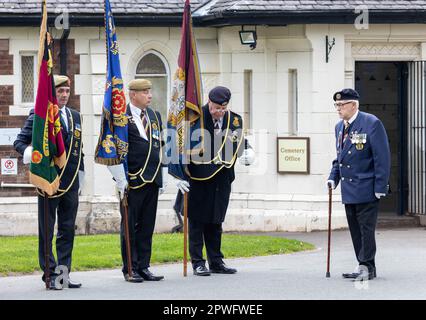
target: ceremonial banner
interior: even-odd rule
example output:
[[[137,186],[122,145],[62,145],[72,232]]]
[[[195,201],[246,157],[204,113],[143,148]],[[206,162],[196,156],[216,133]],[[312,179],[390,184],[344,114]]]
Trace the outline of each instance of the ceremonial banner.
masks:
[[[202,102],[202,88],[201,77],[195,39],[193,34],[190,1],[186,0],[184,10],[182,28],[181,45],[178,60],[178,67],[174,75],[172,92],[171,105],[168,116],[168,142],[170,146],[168,157],[172,160],[169,165],[169,173],[174,176],[180,179],[186,179],[185,166],[189,159],[189,150],[200,152],[200,149],[195,150],[194,146],[202,144],[203,139]],[[200,130],[201,135],[197,141],[188,141],[192,135],[190,134],[196,130]]]
[[[43,6],[43,15],[40,29],[39,64],[38,62],[39,72],[38,86],[34,112],[34,118],[32,136],[32,145],[33,149],[31,158],[29,179],[32,184],[49,195],[55,194],[59,187],[60,182],[56,166],[62,169],[66,162],[66,157],[59,116],[59,109],[56,97],[52,71],[53,65],[51,50],[51,38],[47,31],[47,15],[46,4],[44,1]]]
[[[107,68],[107,73],[104,98],[103,107],[103,112],[100,135],[97,147],[95,153],[95,161],[100,164],[109,165],[124,164],[125,171],[127,177],[128,129],[128,119],[126,115],[126,104],[120,67],[119,52],[115,26],[109,0],[105,0],[105,20],[106,42]]]

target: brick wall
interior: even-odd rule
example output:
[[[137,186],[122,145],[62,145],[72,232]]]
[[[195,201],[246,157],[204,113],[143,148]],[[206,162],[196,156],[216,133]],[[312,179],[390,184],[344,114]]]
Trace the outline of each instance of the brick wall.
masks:
[[[21,128],[24,124],[26,116],[9,116],[9,106],[14,105],[13,96],[13,86],[9,85],[2,85],[0,88],[0,128]],[[28,178],[28,174],[29,166],[22,163],[22,157],[14,150],[13,146],[0,146],[0,158],[18,158],[18,175],[0,175],[0,181],[7,183],[29,183]],[[68,50],[67,64],[68,70],[68,75],[71,79],[72,90],[69,105],[80,111],[80,101],[79,96],[75,96],[74,85],[75,74],[79,74],[79,55],[74,55],[74,39],[67,40]],[[0,75],[13,75],[13,56],[9,55],[9,40],[0,39]],[[33,188],[0,188],[0,197],[32,196],[36,194]],[[54,66],[54,71],[58,74],[60,69],[59,62],[59,40],[55,42],[53,52]],[[20,74],[14,74],[18,77]]]

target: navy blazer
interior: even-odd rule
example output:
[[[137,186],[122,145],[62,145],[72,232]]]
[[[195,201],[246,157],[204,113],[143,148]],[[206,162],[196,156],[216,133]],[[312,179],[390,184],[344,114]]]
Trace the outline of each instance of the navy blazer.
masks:
[[[343,120],[339,121],[335,128],[337,158],[333,162],[329,180],[333,180],[336,187],[341,182],[342,203],[347,204],[357,204],[371,202],[377,200],[374,193],[379,193],[388,194],[391,162],[390,150],[386,131],[381,121],[374,115],[360,111],[358,115],[349,128],[349,134],[342,148],[342,137],[344,129],[344,124]],[[366,134],[366,142],[357,148],[354,138],[358,134]]]

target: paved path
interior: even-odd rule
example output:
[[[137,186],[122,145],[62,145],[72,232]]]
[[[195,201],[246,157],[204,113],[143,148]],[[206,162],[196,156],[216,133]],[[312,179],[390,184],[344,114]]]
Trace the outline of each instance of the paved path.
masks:
[[[154,273],[165,275],[165,280],[157,283],[147,282],[140,284],[127,283],[123,280],[120,270],[106,270],[90,272],[74,272],[72,278],[83,283],[82,289],[68,289],[61,291],[45,291],[39,275],[0,278],[0,299],[185,299],[238,299],[406,299],[426,299],[426,230],[422,227],[409,229],[377,230],[378,253],[376,261],[378,274],[377,280],[362,283],[356,283],[341,278],[341,273],[353,270],[356,264],[348,231],[335,231],[332,236],[333,241],[331,278],[325,278],[326,246],[327,234],[323,232],[303,233],[269,233],[271,235],[297,239],[310,242],[317,246],[317,250],[293,254],[251,258],[227,259],[228,265],[238,268],[238,273],[234,275],[213,275],[209,277],[197,277],[189,274],[187,278],[182,278],[182,266],[178,264],[157,265],[151,268]]]

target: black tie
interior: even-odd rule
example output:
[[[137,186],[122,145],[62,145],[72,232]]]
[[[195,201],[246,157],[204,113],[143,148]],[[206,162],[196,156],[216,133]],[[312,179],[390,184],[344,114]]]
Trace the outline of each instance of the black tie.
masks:
[[[214,120],[215,122],[214,126],[214,130],[216,135],[220,133],[221,130],[219,126],[219,120]]]
[[[344,126],[344,131],[342,143],[342,148],[345,142],[349,132],[350,124],[348,121],[345,121],[344,125],[345,127]]]

